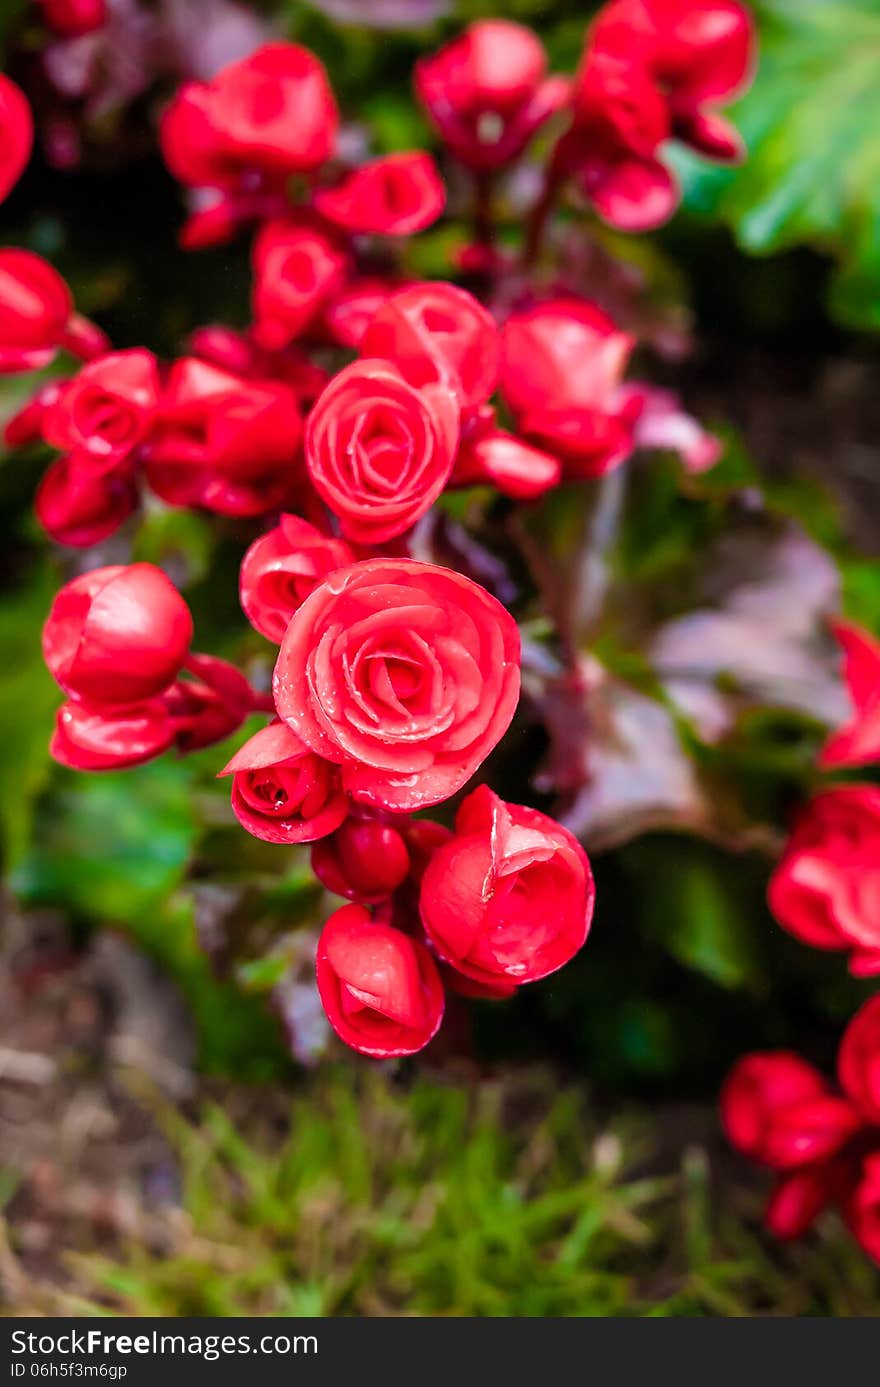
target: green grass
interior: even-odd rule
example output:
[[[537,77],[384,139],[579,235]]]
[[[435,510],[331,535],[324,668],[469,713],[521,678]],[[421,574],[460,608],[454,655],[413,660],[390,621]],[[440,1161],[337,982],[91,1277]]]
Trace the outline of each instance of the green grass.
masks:
[[[658,1174],[638,1116],[613,1129],[594,1124],[575,1091],[554,1093],[552,1077],[544,1072],[463,1089],[419,1079],[406,1089],[379,1072],[325,1071],[290,1105],[251,1094],[204,1107],[196,1124],[166,1112],[162,1117],[181,1165],[183,1205],[154,1218],[141,1239],[103,1256],[67,1252],[65,1290],[38,1294],[36,1313],[237,1316],[444,1315],[461,1316],[619,1316],[872,1315],[880,1310],[877,1277],[833,1220],[811,1242],[790,1251],[771,1248],[758,1234],[756,1194],[727,1190],[713,1197],[709,1156],[703,1146],[690,1144],[680,1160]]]

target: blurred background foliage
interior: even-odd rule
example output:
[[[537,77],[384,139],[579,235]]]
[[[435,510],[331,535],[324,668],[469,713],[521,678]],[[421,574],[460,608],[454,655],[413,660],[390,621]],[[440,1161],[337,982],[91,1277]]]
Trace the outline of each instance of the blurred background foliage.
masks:
[[[677,155],[684,209],[652,244],[599,233],[603,255],[624,257],[641,283],[652,374],[683,386],[687,404],[725,434],[726,456],[715,472],[692,479],[661,459],[632,471],[608,565],[606,603],[583,640],[619,683],[616,710],[634,714],[636,693],[674,730],[675,764],[653,764],[654,734],[624,751],[627,787],[657,774],[662,803],[639,834],[585,817],[587,842],[597,841],[598,911],[590,944],[569,968],[501,1008],[478,1003],[464,1050],[490,1066],[551,1063],[565,1076],[590,1082],[603,1100],[712,1100],[727,1065],[746,1049],[792,1044],[829,1067],[840,1027],[871,986],[850,981],[838,960],[803,948],[772,923],[763,896],[789,813],[812,785],[821,718],[800,699],[733,699],[729,734],[714,747],[703,742],[648,658],[676,618],[696,608],[725,612],[725,547],[742,576],[752,576],[750,526],[801,536],[803,563],[796,575],[754,574],[766,597],[766,640],[783,683],[792,673],[791,611],[817,616],[839,596],[821,577],[830,554],[848,613],[880,631],[875,417],[880,284],[880,15],[874,0],[757,0],[762,56],[755,84],[734,113],[751,152],[742,169],[718,169]],[[307,1000],[308,932],[323,910],[304,858],[253,841],[235,825],[216,775],[222,751],[106,776],[79,776],[52,766],[45,747],[57,696],[40,658],[39,624],[72,558],[46,548],[30,508],[45,459],[36,451],[0,463],[0,669],[0,832],[7,887],[24,912],[59,912],[80,944],[106,926],[120,927],[174,980],[196,1025],[200,1071],[234,1081],[287,1078],[322,1046]],[[245,324],[249,283],[245,243],[192,256],[176,248],[182,201],[147,135],[169,87],[161,81],[87,129],[81,168],[53,172],[38,157],[2,211],[2,239],[46,254],[70,280],[80,309],[97,319],[119,346],[143,344],[170,356],[193,327],[211,321]],[[149,1259],[124,1275],[93,1265],[87,1276],[144,1313],[365,1313],[362,1288],[373,1278],[359,1263],[352,1283],[329,1290],[319,1266],[282,1305],[267,1288],[304,1275],[287,1247],[254,1280],[246,1260],[238,1282],[201,1267],[206,1246],[239,1238],[230,1220],[263,1221],[318,1181],[297,1160],[347,1184],[321,1164],[335,1146],[336,1109],[309,1138],[322,1152],[273,1156],[231,1213],[217,1194],[233,1133],[216,1112],[207,1132],[177,1133],[189,1160],[201,1142],[213,1153],[190,1169],[191,1195],[217,1219],[194,1261],[185,1247],[160,1275]],[[499,1227],[510,1244],[508,1314],[566,1314],[585,1295],[598,1313],[617,1313],[634,1293],[626,1256],[601,1240],[639,1246],[641,1206],[657,1192],[638,1181],[614,1195],[610,1234],[591,1200],[596,1173],[550,1174],[527,1220],[539,1242],[512,1246],[526,1234],[509,1213],[510,1174],[491,1176],[471,1268],[464,1257],[454,1275],[481,1279]],[[364,122],[376,151],[431,143],[408,89],[413,59],[468,19],[499,12],[493,0],[461,0],[425,28],[388,32],[332,21],[317,2],[257,6],[279,30],[313,47],[327,63],[346,117]],[[187,588],[201,648],[242,661],[257,680],[269,678],[270,648],[246,628],[237,606],[237,561],[253,530],[155,507],[136,536],[134,555],[161,563]],[[667,1313],[752,1313],[756,1301],[736,1285],[743,1247],[722,1254],[704,1243],[694,1256],[704,1269]],[[372,1215],[367,1265],[391,1250],[421,1312],[441,1313],[436,1269],[421,1270],[403,1195],[388,1215]],[[536,25],[558,70],[575,68],[590,7],[576,0],[506,0],[504,14]],[[564,494],[530,521],[551,544],[557,593],[576,590],[579,545],[562,520],[586,509],[585,496]],[[421,1141],[440,1122],[448,1151],[470,1151],[455,1188],[467,1188],[489,1136],[464,1137],[465,1117],[422,1093],[412,1101]],[[524,799],[549,750],[545,731],[527,728],[492,771],[510,799]],[[453,185],[450,219],[411,248],[413,271],[442,276],[451,245],[464,238]],[[545,1230],[561,1265],[583,1276],[532,1293],[530,1263]],[[698,781],[699,818],[663,797],[684,765]],[[570,1190],[580,1217],[561,1234],[558,1187]],[[834,1293],[825,1285],[790,1312],[829,1307]],[[644,809],[635,790],[618,817],[639,827]],[[497,1314],[466,1290],[442,1302]],[[27,393],[27,381],[3,384],[4,411]],[[0,18],[5,38],[26,19],[9,3]],[[684,362],[663,346],[669,333],[693,346]],[[437,1203],[454,1241],[462,1212]],[[511,226],[519,216],[514,192],[500,211]],[[567,211],[570,235],[581,235],[580,213]],[[419,1187],[418,1165],[394,1177]],[[722,668],[711,680],[714,693],[728,693]],[[337,1086],[330,1108],[355,1101]],[[809,609],[814,575],[822,597]]]

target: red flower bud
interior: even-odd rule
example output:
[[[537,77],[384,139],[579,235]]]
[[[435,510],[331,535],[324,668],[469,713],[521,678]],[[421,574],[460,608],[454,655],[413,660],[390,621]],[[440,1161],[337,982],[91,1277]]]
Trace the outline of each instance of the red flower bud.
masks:
[[[106,0],[39,0],[46,25],[62,38],[76,38],[102,28],[107,18],[107,9]]]
[[[160,128],[160,142],[167,165],[177,178],[189,185],[236,189],[254,172],[277,182],[292,173],[313,170],[332,153],[338,122],[336,106],[323,66],[311,52],[293,43],[269,42],[248,57],[224,68],[210,81],[184,84],[164,114]]]
[[[539,980],[568,962],[586,941],[593,910],[594,888],[587,856],[571,834],[546,815],[523,806],[507,804],[484,785],[465,798],[457,814],[455,836],[435,853],[423,877],[419,906],[427,936],[439,955],[467,977],[491,984],[502,978],[517,984]]]
[[[354,170],[333,187],[319,190],[315,195],[315,206],[323,217],[352,234],[410,235],[425,229],[440,217],[445,205],[445,190],[433,159],[427,153],[409,152],[389,155]]]
[[[861,1126],[861,1119],[853,1107],[843,1099],[832,1095],[823,1095],[779,1108],[770,1114],[764,1136],[762,1159],[773,1168],[782,1170],[795,1168],[824,1159],[838,1151]]]
[[[841,1041],[838,1057],[838,1074],[841,1086],[870,1123],[880,1124],[880,995],[876,995],[863,1004],[849,1023]]]
[[[328,574],[351,564],[354,557],[347,543],[322,533],[308,522],[296,516],[284,514],[280,517],[279,524],[252,544],[243,558],[240,573],[240,597],[242,608],[255,629],[278,645],[282,641],[291,617],[305,599]]]
[[[500,19],[475,22],[437,53],[420,61],[415,68],[415,90],[448,148],[464,164],[479,171],[499,168],[517,159],[539,127],[567,101],[569,83],[561,78],[546,78],[546,57],[540,41],[531,30],[512,22]]]
[[[192,357],[176,362],[169,373],[154,430],[147,449],[146,470],[150,487],[172,505],[197,506],[226,515],[257,515],[289,502],[303,481],[299,453],[301,425],[295,393],[277,382],[245,380]]]
[[[235,755],[220,774],[233,774],[232,807],[236,817],[248,832],[268,842],[290,844],[312,841],[335,831],[348,813],[348,801],[339,788],[338,768],[308,750],[283,723],[274,722],[254,735]]]
[[[342,765],[344,787],[360,802],[393,811],[410,812],[444,800],[463,786],[502,736],[512,718],[519,692],[519,637],[515,621],[495,599],[463,575],[432,564],[403,559],[375,559],[357,563],[326,578],[291,618],[273,674],[277,712],[313,751]]]
[[[127,463],[117,464],[114,470],[96,473],[88,457],[76,453],[58,459],[49,467],[41,481],[35,497],[35,508],[38,519],[49,536],[58,543],[74,547],[86,548],[98,543],[115,532],[137,507],[138,495],[133,470]]]
[[[392,926],[373,920],[362,906],[352,905],[341,908],[326,922],[318,943],[316,966],[319,993],[330,1024],[344,1042],[359,1053],[381,1059],[412,1054],[423,1048],[438,1031],[444,1011],[444,992],[436,967],[425,946]]]
[[[0,73],[0,202],[5,199],[20,177],[30,158],[33,142],[33,120],[29,103],[23,93],[13,81]]]
[[[414,284],[392,295],[379,309],[370,324],[360,346],[361,356],[382,358],[393,363],[407,381],[415,386],[437,383],[455,391],[464,410],[485,403],[496,387],[499,368],[499,335],[492,317],[469,293],[446,282]]]
[[[788,1110],[827,1096],[827,1085],[817,1070],[792,1051],[753,1053],[738,1061],[731,1070],[721,1090],[720,1101],[721,1118],[727,1137],[734,1146],[749,1157],[770,1164],[768,1149],[769,1135],[780,1114]]]
[[[341,285],[347,268],[347,255],[330,235],[309,223],[279,220],[264,224],[256,239],[253,252],[254,281],[253,304],[254,323],[253,336],[258,345],[269,350],[277,350],[286,346],[306,329],[332,291]]]
[[[801,814],[781,860],[770,881],[768,896],[770,907],[779,923],[796,937],[815,948],[853,950],[857,957],[867,957],[880,951],[880,788],[852,785],[826,791],[814,797]]]
[[[159,398],[159,377],[155,357],[149,351],[134,349],[109,354],[86,364],[62,390],[56,403],[44,413],[43,431],[46,441],[59,449],[76,451],[81,464],[101,468],[111,466],[130,453],[145,437],[150,428]]]
[[[854,709],[854,716],[844,727],[832,734],[819,755],[819,764],[824,767],[854,766],[880,762],[880,643],[862,629],[850,623],[838,621],[833,626],[834,634],[843,651],[845,680]]]
[[[62,342],[73,305],[70,291],[61,276],[42,258],[28,251],[15,249],[0,249],[0,374],[38,369],[50,363]]]
[[[430,508],[449,480],[458,440],[458,409],[449,392],[435,386],[419,389],[409,384],[389,361],[363,360],[344,368],[325,389],[308,417],[305,442],[306,463],[315,490],[338,517],[345,537],[363,545],[380,544],[406,531]]]
[[[90,772],[128,768],[151,760],[172,747],[174,739],[174,725],[162,696],[124,708],[98,707],[82,702],[66,702],[58,711],[55,730],[50,742],[50,753],[57,762],[72,769]]]
[[[164,690],[183,665],[192,636],[192,619],[184,600],[161,570],[146,562],[125,566],[117,565],[93,570],[67,583],[56,596],[43,630],[43,655],[54,679],[69,694],[99,707],[139,703]]]
[[[410,861],[404,836],[395,826],[375,818],[349,817],[334,834],[313,845],[311,858],[312,868],[319,880],[332,892],[364,904],[377,904],[386,899],[404,882],[409,872]]]

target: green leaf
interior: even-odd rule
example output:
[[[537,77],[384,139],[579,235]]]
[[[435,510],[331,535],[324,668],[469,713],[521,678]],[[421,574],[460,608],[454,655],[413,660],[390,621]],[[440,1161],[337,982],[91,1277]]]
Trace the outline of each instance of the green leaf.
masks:
[[[47,563],[31,572],[27,585],[9,593],[0,607],[0,658],[4,672],[0,687],[0,725],[6,730],[0,748],[0,839],[5,869],[11,870],[25,851],[30,837],[34,800],[47,780],[51,765],[47,748],[55,709],[61,698],[42,661],[40,631],[58,584],[50,567]]]
[[[749,152],[744,165],[735,169],[713,166],[678,150],[674,156],[684,185],[685,201],[693,212],[721,220],[733,229],[744,251],[767,255],[802,243],[836,255],[841,265],[832,287],[832,309],[848,324],[880,330],[880,9],[875,0],[758,0],[754,7],[760,27],[760,62],[754,85],[732,112]]]

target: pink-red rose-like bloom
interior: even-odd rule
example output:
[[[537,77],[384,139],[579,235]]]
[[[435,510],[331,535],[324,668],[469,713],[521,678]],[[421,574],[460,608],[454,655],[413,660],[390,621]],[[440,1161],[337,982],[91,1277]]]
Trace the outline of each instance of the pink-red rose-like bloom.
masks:
[[[751,1054],[738,1061],[726,1079],[720,1095],[721,1118],[728,1140],[745,1154],[763,1163],[771,1164],[771,1140],[773,1127],[780,1114],[824,1098],[829,1088],[819,1071],[792,1051],[772,1051]]]
[[[252,626],[270,640],[280,645],[293,614],[315,587],[330,573],[353,563],[354,555],[345,541],[329,536],[298,516],[282,514],[278,525],[254,542],[243,557],[240,573],[240,598],[242,607]]]
[[[840,621],[832,628],[844,655],[845,680],[854,709],[853,716],[847,724],[831,735],[820,753],[819,764],[825,768],[865,765],[880,761],[880,642],[855,625]]]
[[[424,945],[390,925],[372,919],[368,910],[358,904],[342,907],[326,923],[318,941],[316,969],[319,992],[329,1022],[339,1037],[357,1052],[380,1059],[413,1054],[424,1047],[438,1031],[443,1016],[445,996],[436,965]]]
[[[296,844],[315,840],[337,829],[348,813],[348,801],[340,788],[338,767],[314,754],[281,722],[274,722],[258,732],[234,755],[221,774],[233,775],[231,804],[236,818],[249,833],[268,842],[283,844]]]
[[[138,492],[133,468],[124,462],[109,471],[96,471],[89,457],[72,454],[58,459],[50,465],[40,482],[35,498],[35,508],[38,519],[49,537],[60,544],[72,547],[87,548],[100,542],[116,532],[138,505]]]
[[[870,1122],[880,1125],[880,994],[868,1000],[850,1021],[841,1043],[838,1056],[838,1075],[841,1086]]]
[[[54,405],[46,411],[43,422],[43,434],[47,442],[62,450],[75,451],[81,464],[102,470],[130,454],[145,438],[151,427],[159,399],[160,385],[157,363],[153,354],[140,348],[108,354],[85,365],[63,389]]]
[[[235,191],[247,186],[255,173],[275,184],[293,173],[313,170],[326,160],[333,150],[338,124],[336,105],[323,66],[311,52],[293,43],[268,43],[246,58],[224,68],[209,82],[192,82],[182,87],[164,114],[160,128],[161,150],[172,173],[184,184]]]
[[[66,702],[58,711],[49,749],[54,761],[71,769],[89,772],[126,769],[150,761],[174,745],[175,725],[164,698],[158,696],[140,703],[118,708],[101,706],[75,701]]]
[[[29,103],[20,88],[7,76],[0,74],[0,202],[6,198],[20,177],[30,158],[33,144],[33,120]]]
[[[332,835],[314,844],[311,855],[312,869],[321,882],[332,892],[362,904],[377,904],[391,897],[409,875],[411,863],[404,830],[380,817],[356,815],[349,817]]]
[[[172,505],[200,507],[226,515],[258,515],[289,502],[303,478],[299,451],[302,429],[296,396],[292,390],[278,382],[240,378],[193,357],[175,362],[166,381],[146,456],[147,479],[155,493]]]
[[[439,218],[445,206],[445,189],[432,157],[424,152],[402,152],[383,157],[352,171],[333,187],[320,189],[313,198],[317,209],[327,220],[351,234],[368,234],[406,236],[424,230]]]
[[[357,801],[407,813],[443,801],[462,787],[505,733],[518,701],[520,648],[517,624],[504,608],[477,584],[452,570],[412,560],[371,559],[330,575],[305,601],[290,621],[275,668],[274,689],[277,712],[314,753],[340,764],[344,786]]]
[[[192,619],[186,603],[163,572],[148,562],[98,568],[69,581],[56,596],[43,630],[43,652],[47,666],[60,687],[71,696],[100,707],[140,703],[163,691],[177,674],[186,658],[193,632]]]
[[[474,170],[485,171],[501,168],[519,157],[537,130],[566,103],[569,87],[567,79],[546,76],[546,55],[538,37],[529,29],[516,23],[500,19],[475,22],[438,52],[418,62],[415,72],[415,90],[443,141],[458,160]]]
[[[441,386],[427,385],[421,388],[410,385],[391,362],[365,359],[343,369],[326,388],[308,417],[305,439],[306,464],[314,488],[338,518],[345,537],[365,545],[381,543],[405,532],[426,512],[442,492],[450,476],[458,442],[459,412],[453,396]]]
[[[502,330],[501,390],[523,433],[540,447],[561,459],[566,478],[581,478],[601,476],[625,460],[633,449],[633,417],[621,395],[621,383],[635,340],[617,329],[611,320],[594,305],[575,299],[556,299],[512,315]]]
[[[324,304],[321,315],[321,325],[324,335],[337,345],[354,350],[359,350],[369,326],[378,311],[390,297],[400,289],[399,283],[376,276],[357,276],[346,281]]]
[[[331,293],[343,283],[349,259],[333,235],[319,226],[305,221],[279,219],[265,223],[256,237],[253,252],[254,286],[253,293],[254,339],[260,347],[273,351],[287,346],[307,328]]]
[[[360,344],[361,356],[383,358],[393,363],[410,385],[438,384],[454,391],[463,410],[482,405],[494,391],[498,381],[500,353],[499,333],[490,314],[472,295],[454,285],[443,282],[412,284],[389,297],[372,319]]]
[[[566,964],[585,943],[593,913],[594,889],[589,862],[578,841],[565,829],[540,811],[505,803],[484,784],[465,799],[457,813],[454,837],[433,856],[422,880],[420,911],[427,937],[439,955],[459,971],[476,982],[492,984],[500,980],[518,984],[538,980]]]
[[[770,907],[778,922],[799,940],[817,949],[850,951],[850,970],[857,975],[870,975],[880,972],[880,788],[857,785],[831,789],[815,796],[800,814],[783,856],[771,879],[768,896]]]

